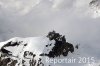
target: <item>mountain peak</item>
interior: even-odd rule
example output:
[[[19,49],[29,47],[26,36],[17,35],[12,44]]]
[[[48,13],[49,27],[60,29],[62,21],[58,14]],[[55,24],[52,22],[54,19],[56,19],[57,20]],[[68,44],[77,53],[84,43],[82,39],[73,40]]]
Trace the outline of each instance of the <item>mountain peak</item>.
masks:
[[[50,58],[56,58],[61,56],[61,55],[65,57],[67,56],[69,52],[73,53],[74,52],[74,48],[73,44],[66,42],[66,40],[65,36],[59,34],[54,31],[51,32],[50,31],[46,37],[39,37],[23,38],[19,38],[19,37],[11,39],[0,44],[3,44],[1,48],[0,49],[1,56],[0,59],[0,65],[3,66],[10,66],[8,65],[13,66],[47,66],[47,63],[46,65],[43,59],[47,57]]]

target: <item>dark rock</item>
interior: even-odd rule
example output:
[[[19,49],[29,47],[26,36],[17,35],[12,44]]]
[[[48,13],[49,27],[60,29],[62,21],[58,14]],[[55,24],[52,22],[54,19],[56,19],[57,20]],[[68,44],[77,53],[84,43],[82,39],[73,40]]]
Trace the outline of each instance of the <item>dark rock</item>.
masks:
[[[74,52],[74,48],[73,44],[66,42],[66,40],[65,36],[59,35],[61,34],[54,32],[56,31],[51,31],[53,32],[49,32],[47,36],[50,40],[55,40],[55,45],[49,53],[50,54],[44,54],[49,57],[54,57],[52,58],[57,57],[61,55],[66,56],[67,56],[69,51],[70,52],[72,52],[70,53]]]

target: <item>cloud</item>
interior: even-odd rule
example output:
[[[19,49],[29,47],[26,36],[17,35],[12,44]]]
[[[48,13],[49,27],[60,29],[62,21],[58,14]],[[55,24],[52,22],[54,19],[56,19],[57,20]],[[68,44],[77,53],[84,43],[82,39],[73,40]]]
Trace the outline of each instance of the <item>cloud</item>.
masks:
[[[66,9],[70,8],[69,9],[73,6],[73,2],[76,0],[52,0],[50,1],[54,4],[52,4],[52,8],[56,10]]]
[[[40,0],[11,0],[7,1],[5,0],[1,0],[0,3],[1,8],[5,10],[9,11],[13,13],[17,13],[18,14],[19,13],[23,15],[24,14],[25,14],[29,13],[32,8],[38,4],[39,4]]]
[[[1,0],[0,2],[1,6],[0,17],[1,20],[0,24],[2,28],[2,31],[6,33],[3,35],[7,35],[8,36],[6,32],[11,31],[11,35],[9,32],[10,35],[17,36],[30,36],[41,35],[45,34],[49,31],[54,29],[58,31],[59,32],[71,33],[73,37],[71,38],[76,38],[78,35],[80,38],[85,37],[81,35],[85,35],[88,36],[89,29],[91,32],[92,36],[94,32],[98,33],[99,31],[99,19],[90,18],[92,17],[87,13],[89,6],[89,2],[92,0],[87,0],[87,2],[83,0],[50,0],[27,0],[11,0],[7,1],[5,0]],[[56,6],[54,9],[53,6]],[[5,27],[6,25],[7,29]],[[55,10],[58,9],[57,11]],[[6,39],[6,36],[5,37]]]

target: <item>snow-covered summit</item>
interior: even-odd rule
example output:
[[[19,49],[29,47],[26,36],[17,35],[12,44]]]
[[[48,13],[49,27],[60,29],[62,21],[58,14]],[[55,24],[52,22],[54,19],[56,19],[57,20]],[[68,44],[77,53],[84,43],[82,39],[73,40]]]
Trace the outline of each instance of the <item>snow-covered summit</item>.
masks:
[[[1,55],[0,60],[0,65],[2,66],[6,65],[4,66],[48,66],[50,65],[46,63],[45,60],[46,57],[51,58],[55,58],[59,57],[60,58],[61,56],[65,57],[70,53],[68,52],[72,53],[74,52],[74,48],[73,44],[66,42],[65,36],[60,35],[60,34],[55,32],[54,30],[53,32],[49,32],[47,36],[45,37],[34,37],[24,38],[16,37],[4,42],[1,42],[0,45],[0,51]]]

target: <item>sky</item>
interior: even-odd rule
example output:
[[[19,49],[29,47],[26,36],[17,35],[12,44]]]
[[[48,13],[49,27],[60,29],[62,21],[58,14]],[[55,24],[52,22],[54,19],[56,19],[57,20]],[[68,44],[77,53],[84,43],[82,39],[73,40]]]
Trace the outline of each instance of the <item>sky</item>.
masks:
[[[86,53],[87,53],[92,56],[95,56],[99,61],[100,57],[100,44],[100,35],[99,37],[100,31],[100,14],[99,7],[94,7],[98,4],[100,5],[99,1],[94,4],[90,6],[89,5],[89,4],[92,0],[56,0],[0,0],[0,41],[4,41],[9,39],[13,37],[28,37],[43,36],[47,35],[48,32],[54,30],[66,36],[66,40],[67,38],[68,42],[71,42],[77,44],[77,43],[83,45],[83,44],[90,48],[89,50],[85,49]],[[91,49],[95,49],[93,50],[91,52]]]

